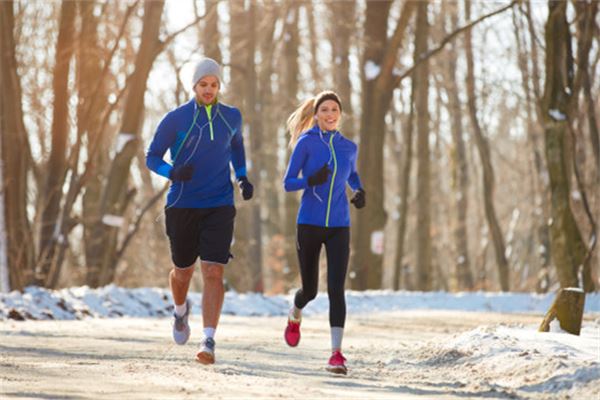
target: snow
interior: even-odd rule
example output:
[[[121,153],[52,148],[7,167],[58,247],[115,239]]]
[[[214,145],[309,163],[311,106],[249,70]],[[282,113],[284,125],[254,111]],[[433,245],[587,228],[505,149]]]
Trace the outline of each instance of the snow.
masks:
[[[23,293],[16,291],[0,295],[0,320],[5,320],[12,310],[26,319],[81,319],[89,316],[106,318],[123,316],[136,317],[158,317],[170,315],[172,311],[172,298],[169,290],[161,288],[123,288],[113,285],[92,289],[87,286],[68,288],[55,291],[33,286],[27,287]],[[475,292],[461,292],[457,293],[372,290],[373,291],[346,291],[346,298],[348,313],[362,313],[385,312],[403,310],[449,310],[479,312],[519,313],[546,313],[554,300],[555,294]],[[239,293],[230,290],[226,295],[223,314],[243,316],[282,316],[286,315],[293,299],[293,294],[267,296],[256,293]],[[326,293],[321,293],[305,309],[305,315],[324,314],[329,311],[329,302]],[[600,293],[587,293],[585,301],[585,313],[600,313]],[[201,293],[192,291],[188,296],[194,305],[191,313],[200,313]]]
[[[491,392],[498,388],[507,393],[519,391],[527,393],[560,393],[568,398],[568,393],[591,382],[600,380],[600,356],[598,347],[600,339],[600,324],[596,323],[584,328],[580,337],[563,333],[545,333],[519,326],[509,326],[503,325],[479,327],[459,334],[444,342],[437,340],[427,342],[416,347],[410,355],[438,374],[452,375],[454,381],[473,385],[473,377],[477,376],[481,386],[487,386]],[[406,353],[402,359],[393,353],[387,361],[388,368],[401,369],[406,368]]]
[[[114,227],[120,227],[122,226],[124,222],[124,218],[120,216],[116,215],[109,214],[105,214],[102,218],[102,222],[106,225]]]
[[[566,117],[563,113],[556,109],[552,109],[548,111],[550,116],[551,117],[556,121],[562,121],[566,120]]]
[[[464,316],[472,311],[477,322],[465,330],[450,331],[443,337],[430,335],[429,331],[423,331],[422,337],[409,339],[400,335],[387,346],[380,363],[389,376],[402,376],[412,383],[426,380],[427,385],[454,385],[452,390],[484,394],[539,398],[553,393],[562,398],[580,398],[594,394],[600,380],[600,293],[586,293],[585,315],[580,336],[571,335],[561,330],[556,321],[551,324],[551,332],[538,332],[536,324],[524,325],[520,322],[504,323],[510,317],[505,314],[539,314],[539,321],[553,302],[556,294],[469,292],[460,293],[389,291],[346,291],[348,315],[364,320],[362,326],[376,316],[388,315],[393,320],[397,317],[411,321],[410,315],[436,315],[461,327],[460,321],[452,321],[452,315]],[[53,291],[37,287],[29,287],[22,293],[15,291],[0,296],[0,325],[19,324],[6,319],[116,321],[115,317],[132,317],[143,318],[170,317],[172,313],[172,298],[169,290],[161,288],[140,288],[128,289],[110,285],[96,289],[84,286]],[[293,299],[293,294],[266,296],[256,293],[238,293],[229,290],[226,295],[222,314],[244,317],[278,317],[284,320]],[[326,293],[321,293],[304,310],[304,316],[317,315],[326,318],[329,306]],[[200,315],[201,293],[191,291],[192,314]],[[492,313],[506,313],[496,319],[504,322],[489,324]],[[377,350],[370,347],[373,338],[363,342],[369,352]],[[421,323],[420,328],[436,330]],[[417,339],[409,346],[404,341]]]
[[[116,152],[119,153],[121,152],[127,143],[133,140],[135,140],[136,136],[134,133],[131,133],[121,132],[117,137]]]
[[[365,77],[368,81],[376,79],[378,75],[379,75],[381,70],[380,66],[375,63],[375,62],[371,60],[367,60],[364,66]]]

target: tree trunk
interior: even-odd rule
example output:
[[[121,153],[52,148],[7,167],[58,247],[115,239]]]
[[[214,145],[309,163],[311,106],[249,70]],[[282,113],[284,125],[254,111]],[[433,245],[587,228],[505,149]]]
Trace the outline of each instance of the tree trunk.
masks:
[[[387,41],[387,23],[391,1],[376,1],[367,3],[365,26],[365,42],[371,44],[366,47],[361,65],[362,97],[362,111],[360,127],[360,145],[358,163],[358,170],[364,187],[369,198],[369,205],[356,214],[355,228],[352,234],[352,246],[354,250],[354,255],[350,267],[351,288],[360,290],[381,288],[383,254],[373,254],[371,247],[371,241],[374,234],[383,234],[386,218],[383,204],[383,140],[386,128],[384,118],[387,110],[381,98],[382,94],[375,91],[376,81],[373,69],[381,65]]]
[[[451,154],[452,197],[455,203],[454,240],[456,258],[455,263],[455,272],[458,288],[462,290],[472,290],[474,286],[473,276],[471,270],[469,253],[467,216],[469,179],[466,149],[463,136],[464,131],[457,73],[458,45],[453,44],[448,53],[446,73],[446,89],[448,100],[448,110],[451,115],[451,130],[453,143]],[[458,28],[458,8],[455,4],[451,9],[451,26],[453,31]]]
[[[258,132],[252,135],[260,134],[261,146],[254,155],[253,162],[257,157],[260,161],[260,171],[254,170],[253,178],[257,183],[255,194],[257,206],[261,212],[261,224],[263,243],[263,269],[265,290],[269,293],[285,293],[286,277],[285,246],[283,242],[280,200],[284,194],[281,189],[281,174],[278,161],[279,141],[278,136],[285,134],[281,131],[282,113],[268,113],[262,112],[259,119]],[[260,53],[261,62],[257,66],[257,83],[270,82],[272,77],[275,73],[275,51],[279,46],[274,45],[275,37],[275,31],[283,5],[272,2],[265,4],[256,4],[255,15],[261,15],[261,22],[256,25],[257,49]],[[257,106],[262,110],[274,110],[281,99],[275,99],[271,85],[259,85],[256,90],[256,96]]]
[[[200,39],[200,41],[204,46],[204,55],[213,59],[220,63],[222,62],[222,55],[219,46],[219,40],[220,36],[218,28],[219,24],[219,15],[217,10],[219,2],[215,0],[205,0],[206,12],[206,16],[204,24],[203,35]]]
[[[418,2],[410,1],[404,3],[392,37],[387,40],[387,23],[391,2],[385,1],[367,2],[364,41],[370,45],[366,47],[361,63],[362,111],[360,126],[360,144],[358,164],[358,170],[369,199],[368,207],[356,213],[352,238],[352,247],[354,251],[350,266],[351,287],[358,290],[381,288],[383,255],[371,253],[371,240],[383,234],[385,224],[387,217],[384,209],[383,174],[383,147],[386,128],[385,117],[390,105],[394,89],[398,83],[394,76],[394,67],[413,12]]]
[[[7,242],[5,214],[5,200],[4,179],[2,151],[2,147],[0,144],[0,220],[0,293],[8,293],[10,290],[10,286],[9,269],[7,253]],[[0,101],[0,114],[3,115],[2,112],[2,101]]]
[[[23,121],[22,94],[15,53],[16,44],[14,38],[14,3],[10,1],[0,1],[0,85],[2,89],[0,93],[0,132],[0,145],[2,149],[2,172],[3,214],[6,232],[7,259],[9,274],[10,288],[14,290],[21,290],[26,286],[34,282],[34,253],[33,238],[27,214],[28,173],[31,168],[27,135]]]
[[[531,197],[535,203],[531,215],[531,234],[534,245],[532,246],[534,265],[538,266],[536,273],[536,291],[540,293],[547,292],[550,285],[549,278],[550,250],[548,221],[549,217],[549,207],[545,200],[549,192],[546,182],[547,170],[545,166],[541,152],[540,138],[542,129],[539,119],[541,115],[535,96],[530,87],[531,75],[529,71],[528,60],[529,56],[520,38],[519,32],[525,29],[516,22],[517,15],[513,13],[519,67],[521,72],[523,90],[525,94],[525,102],[527,118],[527,141],[532,159],[530,163],[532,167],[530,173],[532,182],[531,189]],[[532,69],[537,71],[537,66],[533,65]],[[530,37],[530,41],[534,41],[534,37]]]
[[[483,171],[483,187],[484,205],[485,213],[494,248],[500,286],[502,291],[508,291],[510,287],[509,282],[509,268],[508,261],[505,255],[505,246],[504,239],[496,214],[494,203],[494,176],[489,147],[489,144],[483,134],[477,115],[477,109],[475,91],[474,65],[471,38],[471,30],[469,29],[465,35],[465,43],[467,63],[467,86],[469,114],[476,144],[482,165]],[[470,20],[470,0],[465,0],[465,4],[466,20]]]
[[[578,273],[585,258],[586,248],[576,223],[570,204],[570,176],[571,154],[567,147],[568,129],[567,111],[573,86],[573,60],[571,50],[571,37],[566,16],[567,2],[549,1],[549,14],[545,29],[546,45],[546,77],[542,107],[545,132],[545,151],[550,179],[551,199],[551,224],[550,229],[552,258],[556,267],[561,287],[580,287]]]
[[[429,97],[429,61],[424,61],[418,67],[415,74],[416,88],[415,105],[417,129],[417,192],[416,196],[417,208],[417,230],[415,239],[416,257],[417,289],[427,291],[432,289],[432,255],[430,229],[431,223],[430,187],[431,183],[429,138],[430,130],[429,124],[430,120],[428,103]],[[418,59],[427,52],[427,43],[429,31],[427,16],[428,1],[421,1],[417,7],[417,12],[415,46],[415,59]]]
[[[59,31],[56,47],[55,64],[53,74],[53,88],[54,98],[53,102],[52,137],[51,151],[46,169],[47,173],[45,185],[43,192],[46,199],[42,201],[43,207],[41,222],[40,253],[36,268],[36,284],[46,286],[49,282],[52,273],[56,273],[58,268],[56,256],[57,247],[67,239],[62,236],[62,227],[60,223],[61,204],[66,166],[66,150],[69,133],[68,109],[69,95],[68,81],[70,69],[70,64],[74,49],[75,33],[74,25],[77,3],[69,1],[63,1],[61,5]]]
[[[284,62],[281,63],[281,85],[283,94],[282,98],[286,99],[285,109],[288,116],[298,106],[299,72],[299,50],[300,42],[298,26],[299,12],[298,3],[289,0],[283,35],[289,37],[289,41],[284,39],[283,48],[283,56]],[[300,192],[285,193],[283,208],[283,226],[285,249],[285,289],[289,290],[293,288],[299,275],[299,270],[296,246],[296,224]],[[291,155],[291,150],[287,148],[286,166]],[[289,135],[284,142],[289,142]],[[281,178],[278,183],[281,189]],[[315,81],[317,76],[312,76]]]
[[[344,105],[343,131],[346,136],[353,137],[351,130],[353,128],[352,123],[352,109],[351,98],[352,88],[350,78],[350,50],[352,46],[353,35],[356,18],[356,5],[354,1],[345,2],[335,1],[328,3],[329,11],[329,15],[332,25],[331,33],[332,55],[333,77],[335,90],[340,97]]]
[[[249,51],[254,55],[254,46],[251,42],[253,33],[249,35],[248,28],[248,13],[244,3],[236,0],[230,0],[229,5],[231,17],[230,28],[230,53],[237,55],[231,59],[231,81],[228,86],[236,89],[237,106],[241,111],[244,121],[244,132],[250,124],[251,116],[249,115],[256,105],[250,102],[248,92],[252,89],[247,81],[254,72],[254,67],[248,70]],[[255,291],[255,271],[256,265],[248,265],[254,262],[254,256],[251,252],[256,246],[250,242],[255,238],[251,233],[251,225],[254,218],[252,204],[256,199],[249,202],[238,202],[235,227],[233,253],[235,257],[230,268],[225,270],[226,278],[235,289],[242,292]],[[248,161],[254,158],[247,141],[245,145],[247,152],[246,157]]]
[[[245,24],[247,29],[246,36],[248,40],[246,50],[245,69],[247,73],[245,77],[247,106],[245,117],[249,130],[248,138],[250,143],[245,147],[250,150],[248,159],[251,160],[251,170],[258,180],[262,170],[260,151],[262,147],[262,121],[259,115],[253,111],[259,102],[257,83],[257,75],[255,62],[256,42],[256,6],[255,2],[249,2]],[[250,240],[249,247],[250,252],[247,259],[251,273],[251,291],[260,293],[264,292],[263,271],[263,246],[260,202],[255,198],[247,204],[250,209],[250,223],[245,227],[247,236]]]
[[[560,328],[574,335],[579,335],[581,329],[585,299],[585,294],[581,289],[575,288],[560,289],[551,307],[546,314],[538,330],[540,332],[550,332],[550,324],[555,318],[559,320]]]
[[[403,146],[404,144],[401,172],[399,176],[399,188],[400,204],[398,228],[396,247],[397,249],[394,268],[393,282],[394,290],[405,289],[412,289],[413,285],[410,281],[408,268],[404,268],[404,248],[410,196],[410,176],[412,163],[413,147],[414,110],[416,93],[416,80],[414,71],[411,80],[410,109],[408,119],[404,131]],[[416,51],[414,55],[416,58]]]
[[[98,20],[93,14],[95,3],[90,1],[78,3],[82,24],[77,56],[78,76],[77,82],[80,101],[78,105],[78,135],[87,135],[88,141],[87,151],[88,157],[86,168],[89,172],[85,184],[85,190],[82,197],[82,209],[86,265],[90,266],[96,264],[97,251],[103,238],[98,235],[98,228],[101,224],[100,204],[102,189],[102,184],[106,178],[106,167],[110,161],[108,156],[109,152],[108,145],[109,136],[103,130],[102,118],[108,108],[107,95],[108,76],[104,75],[100,81],[91,78],[102,75],[101,64],[107,62],[96,49],[98,37]]]
[[[96,287],[108,284],[113,280],[116,267],[117,242],[120,225],[117,221],[121,221],[133,192],[127,190],[130,164],[139,143],[139,135],[144,107],[144,96],[146,89],[146,83],[154,61],[159,52],[160,45],[159,38],[159,30],[164,5],[164,1],[158,0],[144,3],[143,29],[140,46],[136,58],[134,72],[130,79],[127,98],[124,107],[123,118],[118,140],[122,145],[117,148],[117,152],[112,162],[106,183],[103,188],[100,205],[100,213],[103,222],[96,227],[96,237],[100,237],[92,250],[87,279],[88,285]]]

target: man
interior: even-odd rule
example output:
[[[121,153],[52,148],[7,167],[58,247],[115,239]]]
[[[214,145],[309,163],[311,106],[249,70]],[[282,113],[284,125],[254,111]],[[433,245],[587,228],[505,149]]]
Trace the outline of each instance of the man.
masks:
[[[217,97],[221,84],[221,66],[211,58],[204,58],[195,67],[192,84],[195,97],[185,104],[167,113],[160,123],[146,154],[146,165],[154,172],[171,180],[165,211],[166,217],[166,231],[169,238],[172,258],[174,266],[169,275],[169,280],[175,307],[173,330],[173,337],[176,343],[182,345],[188,341],[190,334],[188,321],[191,305],[186,298],[197,257],[201,262],[201,269],[204,285],[202,304],[204,335],[196,360],[204,364],[215,363],[215,331],[217,327],[224,298],[223,271],[231,256],[230,249],[233,233],[235,213],[232,184],[230,178],[230,162],[233,166],[238,186],[244,200],[249,200],[253,194],[253,187],[246,177],[245,155],[242,136],[242,117],[238,109],[219,102]],[[171,164],[164,161],[163,156],[170,149]]]

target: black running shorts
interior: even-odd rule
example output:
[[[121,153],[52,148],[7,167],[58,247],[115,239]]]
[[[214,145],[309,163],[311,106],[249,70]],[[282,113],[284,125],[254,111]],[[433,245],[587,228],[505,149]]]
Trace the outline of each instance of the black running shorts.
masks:
[[[236,211],[235,206],[224,206],[212,208],[166,208],[166,232],[170,242],[172,260],[176,267],[185,268],[193,265],[199,256],[201,261],[227,264],[231,256],[230,247],[232,241]]]

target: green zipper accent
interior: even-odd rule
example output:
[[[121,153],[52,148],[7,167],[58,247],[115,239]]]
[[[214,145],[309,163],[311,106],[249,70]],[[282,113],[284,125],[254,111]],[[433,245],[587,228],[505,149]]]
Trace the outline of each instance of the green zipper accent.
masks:
[[[330,138],[330,148],[332,153],[334,164],[334,169],[331,181],[329,193],[328,203],[326,217],[326,227],[329,227],[329,220],[331,204],[333,189],[334,181],[336,176],[337,170],[337,160],[334,148],[332,143],[333,141],[334,134],[332,134]]]
[[[208,118],[210,130],[211,141],[215,140],[214,139],[213,127],[211,113],[212,104],[205,106]]]

